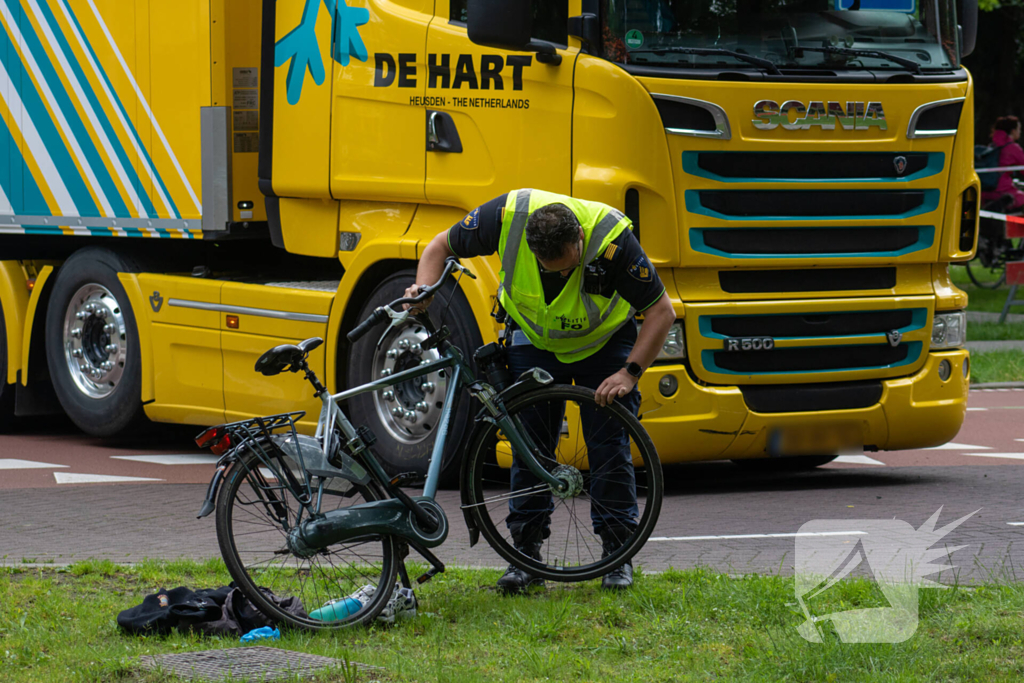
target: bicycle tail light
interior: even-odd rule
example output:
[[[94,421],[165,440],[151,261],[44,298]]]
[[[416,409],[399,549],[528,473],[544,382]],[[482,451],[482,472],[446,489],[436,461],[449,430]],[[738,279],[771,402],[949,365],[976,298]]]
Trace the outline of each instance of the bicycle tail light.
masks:
[[[218,426],[205,430],[194,440],[199,448],[208,448],[216,455],[221,455],[231,448],[231,441],[230,436],[222,426]]]

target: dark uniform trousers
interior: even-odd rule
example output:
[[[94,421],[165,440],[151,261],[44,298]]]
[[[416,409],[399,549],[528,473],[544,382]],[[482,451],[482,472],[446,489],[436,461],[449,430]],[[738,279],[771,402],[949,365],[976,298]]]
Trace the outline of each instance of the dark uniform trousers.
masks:
[[[632,531],[636,527],[638,515],[635,478],[628,435],[615,423],[602,419],[592,406],[581,409],[582,432],[587,446],[590,474],[584,473],[591,502],[591,517],[595,533],[616,528]],[[536,366],[552,374],[555,383],[578,385],[596,390],[603,381],[623,368],[637,338],[637,326],[632,318],[620,328],[598,352],[580,361],[569,363],[559,362],[554,353],[533,347],[521,331],[515,331],[507,354],[509,369],[514,378]],[[554,509],[554,502],[549,490],[537,494],[510,499],[507,525],[515,540],[534,538],[538,540],[549,536],[550,516]],[[546,438],[546,442],[537,444],[547,453],[552,453],[562,428],[565,404],[545,411],[541,407],[520,413],[525,427],[536,443]],[[516,491],[535,486],[540,482],[514,454],[511,470],[511,490]],[[630,393],[618,399],[634,415],[638,414],[641,398],[638,388],[634,387]]]

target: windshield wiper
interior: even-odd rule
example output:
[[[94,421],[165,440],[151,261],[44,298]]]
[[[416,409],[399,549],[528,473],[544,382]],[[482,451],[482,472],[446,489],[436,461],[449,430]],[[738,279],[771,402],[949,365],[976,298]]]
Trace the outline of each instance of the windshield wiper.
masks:
[[[889,60],[906,68],[912,70],[916,73],[921,73],[922,69],[921,64],[913,60],[898,56],[887,52],[876,50],[870,50],[831,46],[825,47],[809,47],[801,45],[795,48],[796,51],[807,51],[818,52],[826,54],[836,54],[854,56],[870,57]]]
[[[647,49],[630,50],[628,54],[650,53],[657,54],[664,54],[668,53],[712,56],[717,55],[729,56],[741,61],[763,68],[773,75],[782,75],[777,66],[769,60],[721,48],[664,47]]]

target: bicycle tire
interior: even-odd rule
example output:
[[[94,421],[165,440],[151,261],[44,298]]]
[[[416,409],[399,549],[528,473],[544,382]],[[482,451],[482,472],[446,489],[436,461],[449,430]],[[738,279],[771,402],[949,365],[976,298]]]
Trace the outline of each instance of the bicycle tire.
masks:
[[[622,541],[621,548],[605,557],[599,557],[594,553],[601,550],[600,539],[589,525],[581,525],[575,513],[576,499],[586,497],[592,505],[603,506],[589,495],[596,476],[588,469],[583,472],[583,490],[569,502],[554,497],[555,509],[551,516],[551,535],[545,540],[540,562],[516,549],[510,532],[502,523],[506,521],[510,488],[508,472],[496,459],[494,444],[499,432],[493,423],[479,422],[471,438],[463,473],[463,486],[468,487],[464,503],[480,532],[494,550],[508,562],[537,577],[555,581],[584,581],[599,577],[629,561],[644,545],[656,525],[662,503],[664,484],[661,464],[652,441],[636,417],[617,401],[606,407],[597,406],[594,391],[570,385],[551,385],[514,398],[505,406],[510,416],[524,416],[526,410],[546,402],[551,406],[570,403],[596,410],[596,417],[608,424],[616,423],[622,426],[631,442],[633,462],[626,465],[617,465],[601,475],[609,481],[634,468],[639,511],[636,529]],[[566,436],[564,431],[558,436],[569,440],[562,447],[561,463],[583,465],[584,449],[589,448],[582,436],[580,421],[576,419],[576,433]],[[549,456],[545,464],[551,469],[556,461]],[[531,427],[527,427],[537,445],[541,445]],[[580,542],[586,544],[586,557],[580,550]],[[564,520],[568,520],[568,528],[560,529]],[[568,546],[572,540],[576,543],[575,551]],[[602,427],[591,438],[602,433]]]
[[[248,451],[232,468],[226,476],[218,497],[216,511],[216,525],[218,541],[227,569],[241,591],[263,614],[286,625],[307,630],[330,630],[370,624],[386,606],[396,582],[398,557],[397,543],[392,536],[376,536],[359,544],[351,543],[348,547],[360,546],[361,552],[350,551],[370,568],[360,572],[354,565],[349,568],[350,578],[341,583],[325,584],[322,589],[315,583],[314,560],[324,554],[319,553],[311,558],[299,558],[288,552],[283,554],[285,532],[268,513],[267,521],[247,522],[259,526],[269,524],[274,528],[264,531],[236,530],[234,511],[242,511],[251,516],[259,514],[259,507],[254,505],[252,510],[243,510],[243,506],[253,505],[240,500],[239,493],[248,482],[248,489],[253,490],[253,481],[266,477],[260,470],[266,466],[252,453]],[[325,605],[325,600],[348,597],[364,583],[378,586],[386,586],[387,590],[376,590],[369,602],[356,613],[336,621],[323,621],[310,617],[302,618],[287,611],[266,597],[259,588],[267,588],[280,598],[297,594],[307,612]],[[275,565],[273,560],[259,571],[253,569],[264,562],[247,565],[241,554],[252,550],[240,550],[238,539],[260,534],[270,535],[270,540],[264,539],[272,556],[277,555],[283,559],[276,575],[281,580],[271,584],[270,570]],[[379,490],[372,482],[367,487],[353,487],[355,493],[349,500],[361,498],[367,502],[383,498]],[[274,490],[287,498],[286,506],[291,514],[298,506],[298,502],[287,488]],[[361,550],[367,543],[380,546],[373,559],[380,562],[378,570],[368,559],[369,550]],[[340,574],[338,566],[330,559],[330,555],[326,555],[332,571]],[[308,567],[310,581],[302,581],[303,567]],[[289,560],[298,567],[284,567]],[[326,572],[321,568],[322,577],[326,578]],[[278,537],[269,531],[278,531]],[[295,518],[289,513],[288,520]]]
[[[1000,277],[996,280],[982,280],[973,272],[971,264],[976,262],[975,268],[980,268],[980,262],[976,256],[975,258],[965,263],[964,264],[968,277],[974,285],[982,289],[988,289],[993,290],[997,289],[1005,283],[1006,279],[1006,269],[1005,264],[1002,265]],[[992,270],[990,267],[988,270]]]

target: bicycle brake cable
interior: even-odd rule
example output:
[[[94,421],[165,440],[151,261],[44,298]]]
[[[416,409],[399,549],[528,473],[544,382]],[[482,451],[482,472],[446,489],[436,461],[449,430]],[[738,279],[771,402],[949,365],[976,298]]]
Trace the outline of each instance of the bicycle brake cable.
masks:
[[[443,328],[451,302],[457,289],[462,277],[463,272],[460,268],[459,274],[456,280],[456,284],[453,289],[446,302],[440,323],[438,326],[439,331],[442,327]]]

